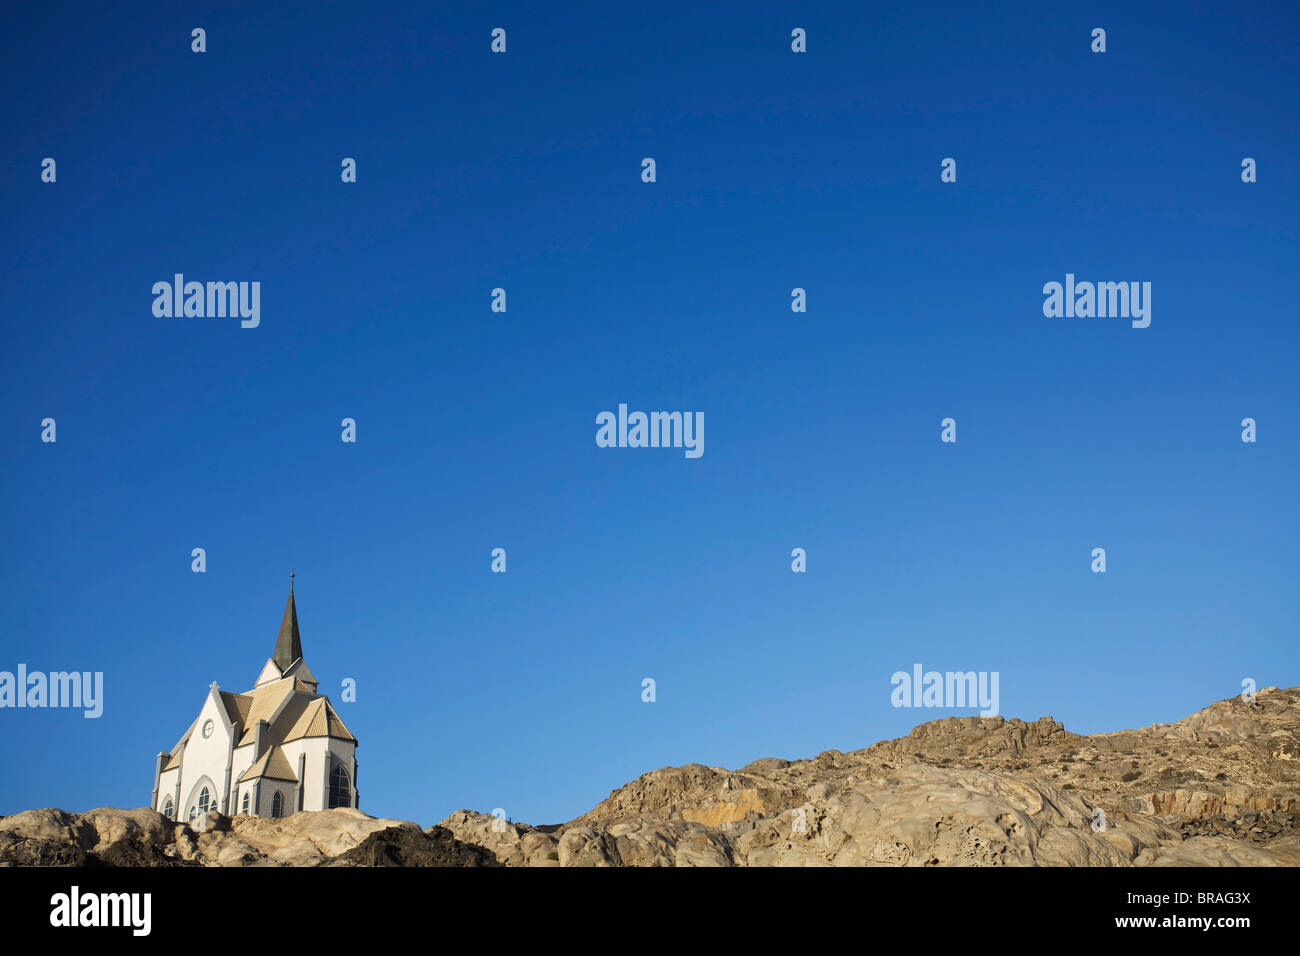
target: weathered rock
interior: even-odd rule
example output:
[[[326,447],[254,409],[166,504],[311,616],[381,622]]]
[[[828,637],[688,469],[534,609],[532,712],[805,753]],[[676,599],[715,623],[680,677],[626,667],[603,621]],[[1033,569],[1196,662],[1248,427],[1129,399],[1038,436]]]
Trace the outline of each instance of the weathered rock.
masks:
[[[244,816],[231,819],[212,811],[186,824],[177,824],[149,809],[122,810],[103,807],[80,815],[58,810],[37,810],[0,818],[0,862],[19,865],[218,866],[315,865],[338,857],[361,843],[371,833],[392,828],[408,828],[421,832],[415,823],[373,818],[353,809],[300,813],[279,820]],[[476,859],[481,851],[471,847],[468,854]]]
[[[154,866],[177,865],[180,861],[164,853],[164,847],[171,842],[171,824],[165,817],[148,808],[126,810],[100,807],[85,814],[71,814],[61,810],[33,810],[0,819],[0,861],[17,865],[122,866]]]
[[[0,833],[8,833],[17,838],[44,843],[61,844],[78,847],[83,850],[90,850],[97,844],[98,838],[95,828],[79,815],[56,809],[35,809],[0,818]]]
[[[522,844],[523,837],[534,830],[529,827],[520,826],[492,815],[460,810],[441,821],[439,825],[449,831],[456,839],[486,848],[503,864],[511,866],[526,865],[527,859]]]
[[[1171,848],[1156,858],[1151,866],[1294,866],[1300,865],[1300,847],[1293,845],[1274,847],[1267,850],[1241,841],[1220,837],[1195,837]]]
[[[325,865],[336,866],[349,865],[374,866],[423,867],[502,866],[491,852],[481,847],[463,843],[444,828],[436,825],[423,832],[413,827],[398,826],[371,832],[360,844],[328,861]]]
[[[1300,865],[1300,763],[1294,759],[1300,734],[1300,689],[1265,688],[1252,702],[1226,699],[1174,723],[1087,737],[1071,733],[1049,716],[1032,721],[952,716],[917,726],[906,736],[847,753],[829,749],[807,760],[759,759],[736,771],[696,764],[651,771],[623,785],[585,815],[558,827],[535,827],[461,809],[431,829],[342,808],[275,819],[209,813],[187,824],[174,824],[150,810],[97,809],[81,815],[46,808],[0,818],[0,864],[34,865],[379,866],[1184,866]]]

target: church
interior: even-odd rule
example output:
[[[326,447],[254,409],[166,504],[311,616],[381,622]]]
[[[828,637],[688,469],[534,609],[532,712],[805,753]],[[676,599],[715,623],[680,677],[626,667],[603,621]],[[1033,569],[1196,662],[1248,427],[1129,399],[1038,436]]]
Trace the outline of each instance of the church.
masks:
[[[318,683],[303,659],[291,574],[290,592],[272,657],[267,661],[251,690],[241,694],[222,691],[214,681],[197,717],[170,752],[157,754],[152,806],[171,820],[188,821],[212,809],[233,817],[237,813],[279,818],[296,812],[358,806],[356,741],[324,695],[317,692]]]

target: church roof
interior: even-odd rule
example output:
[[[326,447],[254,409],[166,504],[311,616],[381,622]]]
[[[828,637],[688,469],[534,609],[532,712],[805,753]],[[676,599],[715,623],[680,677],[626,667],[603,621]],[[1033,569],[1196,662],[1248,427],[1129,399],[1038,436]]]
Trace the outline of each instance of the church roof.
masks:
[[[245,718],[243,732],[236,746],[242,746],[254,742],[254,734],[257,723],[263,720],[270,724],[283,702],[298,689],[307,692],[304,684],[300,689],[295,681],[279,681],[257,688],[242,696],[249,698],[252,702]]]
[[[163,769],[164,772],[179,767],[184,744],[188,741],[198,723],[197,717],[187,730],[178,741],[170,753],[169,758]]]
[[[227,715],[232,724],[241,721],[246,721],[250,711],[253,701],[251,696],[244,694],[237,694],[219,690],[219,696],[226,710]]]
[[[302,658],[302,649],[291,575],[291,587],[272,659],[279,668],[282,673],[298,660]]]
[[[319,697],[308,705],[285,738],[286,742],[308,737],[328,737],[356,743],[356,741],[337,714],[324,697]]]
[[[303,683],[310,684],[314,689],[319,683],[305,663],[301,658],[281,675],[287,678],[291,676],[300,679]]]
[[[297,783],[298,781],[282,749],[278,746],[272,746],[238,780],[242,782],[261,777],[269,779],[277,779]]]

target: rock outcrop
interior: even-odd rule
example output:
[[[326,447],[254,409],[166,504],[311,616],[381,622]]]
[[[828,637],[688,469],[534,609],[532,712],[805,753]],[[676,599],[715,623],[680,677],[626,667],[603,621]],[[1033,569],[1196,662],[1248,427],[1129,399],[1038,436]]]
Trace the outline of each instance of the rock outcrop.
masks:
[[[373,818],[353,809],[300,813],[281,819],[210,814],[178,826],[151,810],[32,810],[0,819],[0,864],[168,866],[1161,866],[1300,865],[1300,689],[1267,688],[1251,704],[1233,697],[1177,722],[1108,734],[1074,735],[1048,716],[1032,722],[996,717],[945,718],[920,725],[906,736],[845,754],[831,749],[807,760],[759,759],[735,771],[695,764],[651,771],[620,787],[590,811],[562,826],[533,827],[462,809],[426,831],[411,822]]]
[[[501,865],[489,850],[457,841],[448,830],[436,826],[424,831],[411,822],[374,818],[352,808],[298,813],[279,820],[240,815],[232,819],[213,811],[187,824],[176,824],[152,810],[100,808],[78,815],[55,809],[32,810],[0,819],[0,864],[96,866],[314,866],[318,865],[449,866]]]
[[[615,790],[588,813],[547,833],[515,823],[498,833],[489,816],[460,811],[441,823],[462,840],[492,850],[505,865],[620,866],[863,866],[1032,865],[1071,866],[1300,865],[1300,772],[1292,768],[1300,729],[1300,689],[1267,688],[1251,704],[1233,697],[1174,723],[1109,734],[1076,735],[1048,716],[1032,722],[1006,718],[952,717],[921,724],[906,736],[849,753],[826,751],[809,760],[761,759],[734,771],[695,764],[649,772]]]

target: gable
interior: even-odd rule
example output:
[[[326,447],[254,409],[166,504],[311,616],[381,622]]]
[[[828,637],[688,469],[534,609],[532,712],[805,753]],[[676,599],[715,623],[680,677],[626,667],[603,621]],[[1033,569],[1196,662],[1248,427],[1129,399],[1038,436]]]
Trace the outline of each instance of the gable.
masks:
[[[357,743],[325,697],[318,697],[307,706],[285,738],[285,742],[308,737],[327,737]]]
[[[279,679],[283,676],[280,669],[272,659],[268,659],[255,683],[255,688]]]

